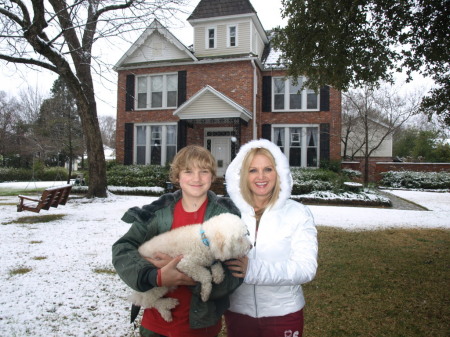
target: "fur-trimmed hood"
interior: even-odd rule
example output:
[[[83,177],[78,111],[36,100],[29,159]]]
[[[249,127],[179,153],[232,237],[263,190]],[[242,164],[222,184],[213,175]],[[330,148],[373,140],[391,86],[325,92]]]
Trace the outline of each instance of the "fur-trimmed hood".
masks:
[[[247,153],[254,148],[265,148],[271,152],[275,159],[277,172],[280,179],[280,191],[279,198],[272,207],[272,209],[276,209],[283,205],[286,200],[290,198],[293,184],[292,176],[290,170],[289,164],[287,159],[278,146],[272,142],[264,139],[260,139],[251,141],[242,146],[235,158],[228,167],[225,175],[227,191],[229,195],[238,208],[243,212],[253,212],[253,208],[244,200],[240,192],[239,181],[240,183],[240,173],[243,161]]]

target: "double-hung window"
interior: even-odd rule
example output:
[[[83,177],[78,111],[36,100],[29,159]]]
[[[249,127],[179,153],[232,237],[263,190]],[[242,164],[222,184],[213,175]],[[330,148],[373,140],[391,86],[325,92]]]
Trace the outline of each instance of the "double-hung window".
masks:
[[[217,40],[217,35],[216,28],[214,27],[210,27],[206,29],[206,47],[207,49],[211,49],[216,48],[217,43],[216,38]]]
[[[273,92],[273,111],[302,111],[306,110],[317,111],[319,110],[319,95],[313,90],[306,88],[302,88],[305,78],[302,77],[298,79],[297,83],[290,78],[282,77],[273,77],[273,86],[272,84]]]
[[[178,84],[178,74],[159,74],[155,75],[137,76],[137,109],[152,109],[173,108],[177,108]]]
[[[318,167],[319,159],[318,157],[319,153],[319,142],[318,138],[319,134],[319,127],[315,125],[273,125],[273,137],[272,141],[279,146],[281,150],[289,160],[290,166],[297,167]]]
[[[227,47],[236,47],[237,45],[237,26],[235,25],[232,25],[228,26],[228,32]]]
[[[148,164],[155,165],[166,165],[172,161],[177,151],[177,128],[176,124],[161,124],[151,125],[148,124],[144,125],[136,125],[135,128],[135,164],[144,165]]]

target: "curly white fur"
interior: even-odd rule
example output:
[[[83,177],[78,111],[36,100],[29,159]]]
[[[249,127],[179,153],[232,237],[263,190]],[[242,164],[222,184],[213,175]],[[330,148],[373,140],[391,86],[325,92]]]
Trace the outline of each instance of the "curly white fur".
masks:
[[[181,227],[161,234],[142,244],[139,248],[139,253],[145,257],[153,257],[156,252],[164,253],[174,257],[183,255],[183,259],[177,264],[177,269],[201,283],[201,297],[203,301],[207,301],[212,289],[212,282],[218,284],[224,280],[224,271],[220,263],[213,263],[218,260],[222,261],[245,256],[251,248],[246,225],[238,216],[228,213],[223,213],[212,218],[202,224],[198,224]],[[167,322],[172,320],[171,310],[178,304],[178,300],[170,297],[162,297],[171,290],[167,287],[156,287],[146,292],[134,292],[129,298],[134,304],[146,308],[156,308]],[[202,238],[206,238],[208,245],[203,242]],[[200,231],[204,231],[204,237]]]

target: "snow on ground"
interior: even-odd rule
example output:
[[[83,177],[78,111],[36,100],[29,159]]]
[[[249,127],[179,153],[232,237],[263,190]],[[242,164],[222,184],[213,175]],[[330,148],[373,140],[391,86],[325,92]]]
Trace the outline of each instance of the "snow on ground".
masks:
[[[129,304],[126,300],[129,290],[117,275],[95,271],[113,270],[111,263],[111,245],[130,227],[119,219],[128,208],[150,203],[155,197],[127,196],[112,196],[107,199],[95,199],[73,198],[64,206],[37,214],[29,212],[16,213],[17,197],[0,197],[0,233],[1,237],[0,254],[0,336],[17,337],[27,336],[46,337],[53,336],[132,337],[132,331],[129,321]],[[394,227],[450,228],[450,193],[415,192],[407,191],[389,191],[399,196],[426,207],[430,211],[413,211],[357,207],[310,206],[318,226],[331,226],[354,230]],[[25,224],[12,222],[23,216],[42,216],[62,213],[64,219],[45,223]],[[52,182],[33,183],[28,188],[42,188],[59,185]],[[0,188],[26,187],[18,183],[0,183]],[[15,275],[10,272],[19,268],[30,268],[29,273]]]

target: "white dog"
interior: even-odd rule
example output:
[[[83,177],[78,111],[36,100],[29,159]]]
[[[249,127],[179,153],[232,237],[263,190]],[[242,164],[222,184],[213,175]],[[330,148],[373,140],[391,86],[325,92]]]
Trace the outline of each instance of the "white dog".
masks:
[[[177,269],[201,283],[201,297],[203,301],[207,301],[212,289],[212,282],[218,284],[224,280],[224,271],[220,263],[213,263],[218,260],[222,261],[245,256],[252,246],[249,240],[247,227],[239,217],[230,213],[223,213],[212,218],[202,224],[191,225],[178,228],[161,234],[142,244],[138,250],[143,257],[152,257],[158,252],[167,254],[173,257],[183,255],[182,260],[177,264]],[[129,298],[133,304],[146,308],[156,308],[166,321],[172,321],[171,311],[178,303],[177,298],[162,298],[171,289],[167,287],[155,287],[146,292],[134,292]]]

